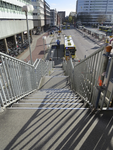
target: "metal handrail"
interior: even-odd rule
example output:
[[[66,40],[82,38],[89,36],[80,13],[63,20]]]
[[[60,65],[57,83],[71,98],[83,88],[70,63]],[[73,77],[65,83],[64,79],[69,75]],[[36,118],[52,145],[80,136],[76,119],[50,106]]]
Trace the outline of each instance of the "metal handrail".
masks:
[[[39,83],[42,77],[49,74],[49,72],[52,68],[52,61],[48,63],[43,60],[36,60],[35,64],[33,65],[27,63],[23,61],[19,60],[15,58],[0,52],[0,104],[2,107],[6,107],[10,105],[16,101],[27,95],[31,93],[37,89],[39,85]]]
[[[96,105],[97,98],[99,85],[98,82],[99,76],[101,75],[103,64],[104,66],[104,59],[103,54],[105,51],[105,47],[103,47],[99,49],[91,55],[85,59],[83,60],[75,66],[73,68],[73,63],[71,58],[69,61],[63,61],[63,68],[66,74],[67,75],[69,76],[72,89],[76,91],[84,100],[87,103],[92,107],[95,107]],[[112,69],[113,63],[113,58],[111,58],[111,62],[110,64],[108,74],[107,72],[104,78],[103,89],[103,91],[101,91],[101,95],[99,99],[99,102],[98,107],[100,107],[102,109],[111,109],[109,105],[112,100],[113,92],[113,86],[110,86],[110,77]]]

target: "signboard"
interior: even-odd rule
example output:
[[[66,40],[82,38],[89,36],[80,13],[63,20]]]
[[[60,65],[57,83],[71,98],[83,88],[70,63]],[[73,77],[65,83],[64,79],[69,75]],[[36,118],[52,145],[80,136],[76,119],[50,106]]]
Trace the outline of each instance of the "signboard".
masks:
[[[74,49],[74,47],[66,47],[66,49]]]
[[[66,52],[66,56],[69,56],[69,52]]]

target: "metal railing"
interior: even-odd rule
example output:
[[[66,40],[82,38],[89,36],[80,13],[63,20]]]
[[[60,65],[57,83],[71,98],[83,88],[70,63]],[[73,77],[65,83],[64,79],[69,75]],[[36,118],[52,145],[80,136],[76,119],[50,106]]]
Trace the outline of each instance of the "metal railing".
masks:
[[[84,32],[82,33],[86,32],[86,33],[91,35],[91,36],[96,38],[97,39],[106,41],[104,40],[106,40],[106,36],[104,32],[103,34],[101,33],[96,32],[98,31],[94,31],[90,29],[86,28],[82,26],[77,27],[82,31]]]
[[[69,61],[63,61],[63,68],[66,74],[67,75],[69,76],[71,84],[72,89],[74,89],[84,100],[87,103],[92,107],[96,107],[96,103],[98,94],[98,90],[99,86],[98,81],[100,75],[101,75],[103,64],[104,66],[104,59],[103,54],[105,51],[105,47],[103,47],[79,63],[75,66],[73,66],[73,63],[71,58]],[[113,92],[113,83],[111,86],[110,77],[113,65],[113,58],[111,58],[111,61],[108,72],[107,72],[105,77],[104,78],[104,82],[105,86],[103,86],[103,91],[101,91],[101,95],[99,99],[99,102],[98,107],[100,107],[102,109],[111,109],[110,104],[111,100],[112,102]]]
[[[40,80],[41,80],[42,76],[49,75],[50,71],[52,68],[52,61],[48,62],[44,62],[46,61],[40,59],[35,61],[34,65],[31,65],[15,58],[11,57],[10,56],[3,53],[0,53],[0,104],[2,107],[6,107],[10,105],[16,101],[22,98],[36,90],[38,88]]]

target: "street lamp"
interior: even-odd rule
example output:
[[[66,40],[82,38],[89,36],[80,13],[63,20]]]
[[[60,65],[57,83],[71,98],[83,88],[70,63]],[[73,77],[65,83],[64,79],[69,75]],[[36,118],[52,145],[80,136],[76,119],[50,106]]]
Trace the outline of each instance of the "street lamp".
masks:
[[[43,41],[44,53],[44,61],[45,59],[45,44],[44,40],[46,40],[46,36],[43,36]]]
[[[22,7],[22,11],[24,11],[26,16],[27,30],[28,38],[29,46],[29,50],[30,54],[31,66],[33,64],[31,50],[30,43],[29,32],[28,21],[28,17],[27,13],[29,12],[33,12],[34,8],[33,9],[33,5],[26,5]]]

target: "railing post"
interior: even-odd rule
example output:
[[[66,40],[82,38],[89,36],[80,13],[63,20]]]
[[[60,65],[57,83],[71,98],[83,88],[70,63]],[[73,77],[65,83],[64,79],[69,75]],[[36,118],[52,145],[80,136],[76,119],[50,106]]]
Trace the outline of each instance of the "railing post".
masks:
[[[107,82],[106,89],[108,88],[110,77],[111,71],[113,64],[113,59],[111,59],[111,60],[108,72],[107,78]],[[102,99],[101,108],[102,109],[105,99],[106,94],[107,92],[107,90],[106,90]]]
[[[99,86],[97,86],[98,92],[98,96],[97,97],[95,109],[97,109],[99,101],[101,94],[102,91],[104,90],[103,85],[104,78],[107,66],[108,62],[109,57],[108,59],[108,57],[110,54],[112,47],[111,46],[107,46],[106,49],[106,53],[102,56],[104,56],[104,61],[102,70],[101,74],[99,78]]]

